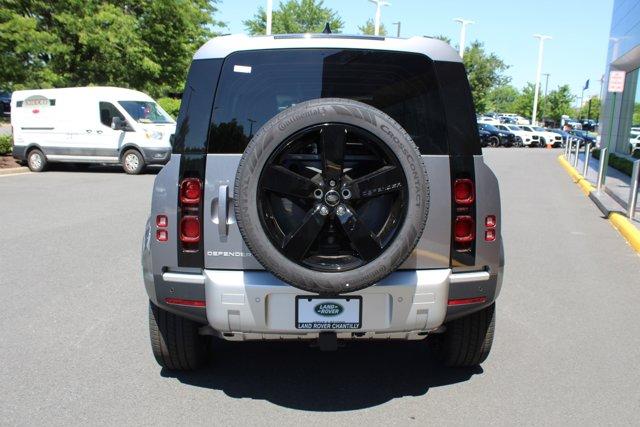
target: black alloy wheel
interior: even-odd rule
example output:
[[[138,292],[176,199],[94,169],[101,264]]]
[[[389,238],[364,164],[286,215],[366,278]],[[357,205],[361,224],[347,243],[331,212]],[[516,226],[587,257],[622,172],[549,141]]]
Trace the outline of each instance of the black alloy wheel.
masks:
[[[278,250],[290,260],[309,269],[324,272],[341,272],[358,268],[376,259],[391,243],[402,225],[407,209],[407,182],[398,159],[385,143],[376,136],[360,127],[332,122],[307,127],[293,134],[275,150],[265,164],[258,182],[258,210],[261,224],[267,236]]]

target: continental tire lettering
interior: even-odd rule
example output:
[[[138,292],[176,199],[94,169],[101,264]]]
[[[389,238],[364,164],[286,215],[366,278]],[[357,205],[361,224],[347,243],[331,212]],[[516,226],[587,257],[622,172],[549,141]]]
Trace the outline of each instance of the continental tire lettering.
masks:
[[[300,120],[311,117],[319,115],[325,115],[326,111],[325,107],[317,107],[319,108],[314,108],[306,111],[302,113],[295,114],[291,117],[285,118],[282,122],[278,124],[278,129],[281,131],[285,129],[292,124]]]
[[[420,176],[416,166],[412,155],[407,144],[402,144],[398,137],[394,134],[388,126],[384,124],[380,125],[380,129],[390,137],[399,147],[403,153],[404,156],[409,163],[409,167],[411,170],[412,179],[415,189],[416,203],[414,205],[418,207],[422,205],[422,200],[420,188]]]

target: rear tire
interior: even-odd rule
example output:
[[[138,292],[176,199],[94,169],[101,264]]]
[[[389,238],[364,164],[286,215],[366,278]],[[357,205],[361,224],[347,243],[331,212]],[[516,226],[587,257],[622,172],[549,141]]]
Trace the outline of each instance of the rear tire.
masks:
[[[47,166],[47,161],[46,157],[40,149],[34,149],[29,152],[28,157],[27,164],[29,168],[33,172],[40,172],[44,171]]]
[[[453,320],[446,325],[446,330],[439,338],[441,339],[440,354],[440,358],[445,365],[451,367],[468,367],[481,364],[488,356],[492,346],[495,324],[495,303],[488,307],[459,319]]]
[[[488,141],[488,146],[491,147],[499,147],[500,145],[500,140],[499,138],[495,136],[491,136]]]
[[[140,152],[134,149],[130,149],[125,152],[122,157],[122,166],[124,171],[128,174],[136,175],[142,173],[145,167],[145,162],[144,158]]]
[[[194,370],[204,365],[206,359],[207,337],[198,334],[199,324],[193,321],[166,311],[149,301],[149,329],[152,351],[157,362],[161,367],[173,370]]]

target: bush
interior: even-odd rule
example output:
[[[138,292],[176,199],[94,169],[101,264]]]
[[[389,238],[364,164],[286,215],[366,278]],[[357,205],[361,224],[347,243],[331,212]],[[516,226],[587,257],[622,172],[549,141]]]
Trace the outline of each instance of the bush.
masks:
[[[165,97],[157,99],[158,104],[168,113],[175,119],[177,118],[179,111],[181,101],[179,99]]]
[[[1,136],[0,137],[0,155],[8,154],[12,152],[12,137],[9,135],[3,135]]]
[[[633,161],[632,161],[626,157],[622,157],[613,153],[609,153],[608,165],[630,176],[632,172],[633,165]],[[597,159],[601,158],[600,157],[600,149],[596,149],[592,151],[592,156]],[[640,151],[636,150],[633,157],[640,158]]]

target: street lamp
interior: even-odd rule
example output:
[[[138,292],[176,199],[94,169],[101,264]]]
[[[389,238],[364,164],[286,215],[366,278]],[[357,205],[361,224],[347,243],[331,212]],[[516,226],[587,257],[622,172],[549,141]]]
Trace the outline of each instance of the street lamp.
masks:
[[[374,33],[377,37],[379,34],[380,23],[381,17],[381,7],[384,6],[388,6],[391,4],[383,0],[368,0],[372,3],[376,4],[375,25],[375,31]]]
[[[273,0],[267,0],[266,22],[266,35],[271,35],[272,29],[272,16]]]
[[[400,38],[401,22],[399,21],[397,22],[393,22],[392,25],[396,25],[397,27],[397,38]]]
[[[538,63],[537,65],[536,78],[534,98],[533,104],[532,119],[532,125],[535,125],[537,116],[537,105],[539,96],[540,82],[542,64],[544,40],[553,38],[551,36],[536,34],[532,36],[539,39]]]
[[[550,73],[543,73],[542,75],[546,77],[545,87],[543,103],[543,107],[541,110],[541,115],[544,122],[545,113],[546,115],[547,113],[546,109],[547,95],[548,85]]]
[[[459,42],[459,54],[461,58],[463,58],[465,45],[466,27],[466,26],[470,24],[474,24],[475,22],[470,20],[466,20],[462,18],[455,18],[454,21],[460,23],[461,25],[460,35]]]

